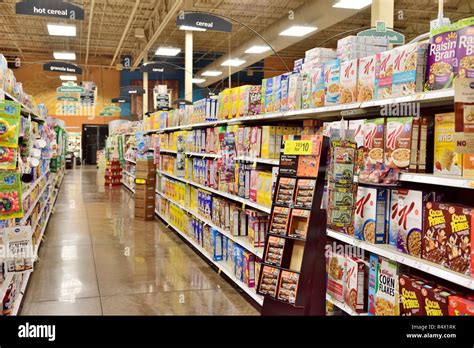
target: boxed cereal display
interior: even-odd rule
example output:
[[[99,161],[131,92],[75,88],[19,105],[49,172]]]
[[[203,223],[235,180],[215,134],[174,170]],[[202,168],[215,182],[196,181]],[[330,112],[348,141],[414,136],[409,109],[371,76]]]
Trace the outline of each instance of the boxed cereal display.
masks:
[[[356,239],[363,240],[371,243],[380,244],[386,243],[387,218],[388,210],[388,189],[383,189],[359,186],[358,188],[355,211],[354,224],[354,235]]]
[[[314,108],[324,106],[325,95],[324,76],[324,65],[321,64],[314,67],[311,72],[311,107]]]
[[[386,137],[384,153],[385,161],[385,165],[391,168],[407,169],[409,167],[411,158],[411,149],[412,131],[413,117],[391,117],[386,119]]]
[[[244,85],[239,87],[239,91],[238,96],[239,99],[238,104],[238,112],[236,116],[237,117],[243,117],[249,115],[249,109],[250,101],[249,103],[250,90],[252,86],[248,85]]]
[[[447,223],[447,217],[445,213],[448,208],[448,204],[433,202],[427,202],[425,206],[424,215],[424,227],[422,243],[422,258],[435,263],[442,265],[445,263],[447,230],[449,227]]]
[[[276,268],[267,265],[263,265],[261,272],[261,276],[259,288],[259,293],[263,295],[267,295],[272,297],[276,297],[277,288],[278,286],[280,274],[280,270]]]
[[[377,55],[370,55],[370,56],[359,59],[358,68],[358,89],[357,102],[363,102],[370,101],[374,99],[375,91],[375,81],[376,75]]]
[[[352,59],[341,62],[340,67],[340,104],[346,104],[358,101],[357,100],[358,90],[358,59]]]
[[[273,77],[273,107],[272,112],[280,112],[281,110],[281,101],[282,95],[281,84],[281,80],[282,76],[278,75]]]
[[[470,17],[459,21],[457,31],[456,59],[458,64],[456,77],[463,78],[474,78],[474,21],[474,17]]]
[[[262,86],[260,85],[254,85],[256,86],[251,86],[249,89],[249,100],[248,113],[247,115],[251,116],[255,115],[259,115],[264,112],[262,112]]]
[[[457,62],[456,58],[457,44],[457,24],[450,24],[435,29],[430,32],[430,45],[427,60],[425,91],[436,90],[450,88],[453,86],[454,77],[457,73]]]
[[[269,113],[273,112],[274,106],[274,91],[273,78],[270,78],[262,80],[262,84],[265,83],[265,93],[262,92],[262,98],[264,98],[263,108],[263,112],[261,113]]]
[[[393,71],[395,50],[389,50],[379,54],[377,58],[376,74],[375,89],[375,99],[384,99],[392,97],[392,85]]]
[[[422,291],[423,301],[422,305],[426,316],[449,316],[449,311],[448,309],[449,305],[449,297],[454,294],[449,290],[441,287],[434,284],[426,283],[423,287]]]
[[[300,74],[296,73],[289,76],[288,89],[288,111],[292,111],[301,109],[302,82],[302,78]]]
[[[453,136],[455,129],[455,117],[454,113],[446,113],[444,114],[439,114],[435,115],[434,147],[434,160],[433,158],[434,167],[433,171],[435,175],[462,176],[463,156],[455,151],[455,144]]]
[[[344,288],[346,275],[347,261],[345,255],[340,255],[336,253],[330,253],[328,257],[327,293],[331,296],[337,301],[344,302]]]
[[[288,109],[288,91],[289,85],[288,87],[289,82],[289,78],[290,74],[289,73],[281,75],[280,88],[281,86],[281,107],[280,111],[284,112],[289,110]]]
[[[344,291],[343,289],[345,303],[353,310],[358,313],[362,313],[367,311],[367,300],[366,296],[368,283],[368,267],[366,261],[356,258],[346,257],[346,274],[344,284]]]
[[[244,275],[243,282],[250,288],[256,287],[255,286],[255,257],[252,253],[248,251],[244,251],[243,255]]]
[[[428,43],[413,43],[397,47],[394,51],[395,53],[392,86],[393,84],[392,97],[408,95],[412,95],[418,92],[422,92],[424,88],[424,78],[426,71],[426,60],[428,47]]]
[[[399,316],[399,291],[398,268],[397,263],[380,256],[371,253],[369,262],[368,305],[368,315],[385,316]]]
[[[325,105],[332,105],[339,104],[340,100],[340,59],[336,59],[324,64],[324,71],[325,93]]]
[[[425,282],[419,279],[411,277],[405,274],[401,274],[399,278],[400,306],[400,316],[424,316],[426,315],[423,304],[424,298],[422,294],[424,288]]]
[[[470,300],[466,298],[458,296],[450,296],[449,299],[449,303],[448,312],[450,316],[474,316],[474,300]]]
[[[302,79],[301,100],[301,105],[302,109],[309,109],[311,106],[311,75],[309,71],[304,71],[302,74]]]

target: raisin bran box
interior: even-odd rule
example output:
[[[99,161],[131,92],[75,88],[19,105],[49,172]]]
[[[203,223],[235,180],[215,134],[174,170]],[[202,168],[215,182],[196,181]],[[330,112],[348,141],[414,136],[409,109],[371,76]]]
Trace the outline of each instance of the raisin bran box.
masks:
[[[453,86],[453,80],[457,73],[457,63],[456,59],[457,43],[457,24],[449,24],[431,31],[430,36],[430,45],[428,55],[427,67],[426,72],[425,91],[436,90],[450,88]]]
[[[399,316],[399,291],[398,268],[398,264],[383,257],[371,253],[369,263],[368,304],[368,315],[385,316]]]
[[[474,17],[470,17],[462,20],[458,22],[457,41],[456,54],[456,58],[458,66],[457,71],[457,77],[464,78],[474,78]]]

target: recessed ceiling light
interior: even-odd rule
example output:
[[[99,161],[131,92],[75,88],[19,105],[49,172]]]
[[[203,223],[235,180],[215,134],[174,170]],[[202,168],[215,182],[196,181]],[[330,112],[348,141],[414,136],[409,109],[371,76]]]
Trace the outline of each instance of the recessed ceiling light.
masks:
[[[192,84],[193,83],[199,84],[202,83],[206,81],[206,79],[200,78],[193,78],[192,80]]]
[[[178,28],[181,30],[198,31],[207,31],[207,29],[198,27],[183,25]]]
[[[221,66],[227,66],[236,67],[241,65],[245,63],[247,61],[236,58],[234,59],[229,59],[222,63]]]
[[[155,55],[160,56],[174,56],[178,55],[181,51],[181,49],[179,48],[171,47],[167,47],[161,46],[163,47],[160,47],[156,50]]]
[[[301,37],[306,35],[317,30],[319,28],[312,26],[293,26],[283,31],[278,35],[282,36],[286,36]]]
[[[73,52],[54,52],[53,55],[55,59],[62,60],[76,60],[76,54]]]
[[[77,77],[74,75],[60,75],[60,79],[63,81],[77,81]]]
[[[254,54],[258,54],[263,53],[270,50],[270,47],[268,46],[262,46],[256,45],[249,48],[245,51],[245,53]]]
[[[372,4],[372,0],[340,0],[335,4],[332,6],[335,8],[356,9],[361,9]]]
[[[48,31],[49,35],[56,36],[68,36],[75,37],[76,35],[76,27],[75,25],[63,24],[47,24]]]
[[[204,76],[208,76],[213,77],[221,75],[222,73],[221,71],[217,71],[209,70],[204,72],[200,75]]]

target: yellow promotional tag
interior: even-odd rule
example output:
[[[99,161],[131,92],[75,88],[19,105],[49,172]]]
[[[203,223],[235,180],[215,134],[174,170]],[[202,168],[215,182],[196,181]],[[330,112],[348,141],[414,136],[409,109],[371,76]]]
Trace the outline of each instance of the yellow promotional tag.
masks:
[[[146,180],[142,179],[136,179],[136,184],[145,184],[146,182]]]
[[[311,140],[287,140],[286,142],[285,140],[284,153],[286,155],[311,155],[313,150],[313,141]]]

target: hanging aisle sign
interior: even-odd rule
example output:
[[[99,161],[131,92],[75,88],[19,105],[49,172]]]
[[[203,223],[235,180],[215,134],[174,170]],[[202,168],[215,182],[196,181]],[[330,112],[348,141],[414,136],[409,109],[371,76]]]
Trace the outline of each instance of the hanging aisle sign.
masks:
[[[78,20],[84,20],[84,9],[72,3],[55,0],[23,0],[15,4],[16,14],[21,15],[40,16],[53,17],[65,19]]]
[[[85,88],[81,86],[76,85],[75,83],[70,81],[63,85],[57,88],[57,92],[60,93],[83,93],[85,90]]]
[[[128,97],[119,97],[111,99],[111,102],[114,103],[126,103],[130,102],[130,97],[126,96]]]
[[[58,101],[62,101],[77,102],[79,101],[78,98],[68,95],[60,95],[62,96],[58,96],[57,99]]]
[[[211,31],[230,32],[232,31],[232,23],[221,17],[206,13],[194,12],[182,12],[176,17],[176,22],[178,27],[184,26],[203,29]]]
[[[143,95],[145,94],[145,90],[141,87],[137,86],[129,86],[127,87],[121,87],[121,96],[132,95]]]
[[[145,64],[141,65],[140,70],[141,72],[154,73],[165,73],[166,71],[170,69],[166,67],[165,64],[157,62],[152,62],[148,63],[143,63]]]
[[[78,75],[82,75],[82,69],[81,67],[77,65],[64,62],[57,62],[54,61],[43,64],[43,70],[46,71],[64,73],[74,74]]]

